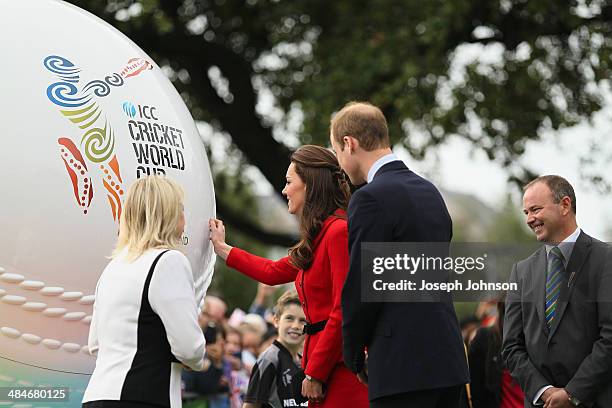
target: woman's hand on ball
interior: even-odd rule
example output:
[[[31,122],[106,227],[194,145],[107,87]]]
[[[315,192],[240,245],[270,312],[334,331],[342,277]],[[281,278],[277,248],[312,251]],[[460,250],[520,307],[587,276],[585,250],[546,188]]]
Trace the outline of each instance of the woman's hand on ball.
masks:
[[[228,245],[225,241],[225,228],[222,221],[218,219],[212,218],[209,221],[210,241],[212,242],[214,249],[215,253],[223,259],[226,260],[232,247]]]

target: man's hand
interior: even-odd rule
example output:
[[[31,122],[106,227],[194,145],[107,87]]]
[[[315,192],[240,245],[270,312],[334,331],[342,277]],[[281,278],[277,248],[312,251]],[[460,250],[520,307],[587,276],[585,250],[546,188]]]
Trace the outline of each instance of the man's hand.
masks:
[[[569,401],[569,396],[564,389],[557,389],[545,402],[544,408],[573,408],[572,404]]]
[[[302,395],[310,400],[314,402],[322,402],[324,398],[323,389],[323,384],[319,381],[315,379],[310,380],[304,379],[302,383]]]
[[[561,388],[551,387],[547,389],[546,389],[541,396],[540,399],[543,403],[547,403],[546,402],[556,391],[561,390]]]

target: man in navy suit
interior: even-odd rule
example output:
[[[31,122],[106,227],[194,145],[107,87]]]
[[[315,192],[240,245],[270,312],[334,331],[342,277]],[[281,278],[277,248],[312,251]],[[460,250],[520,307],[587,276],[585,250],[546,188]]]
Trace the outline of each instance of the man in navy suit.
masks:
[[[380,109],[368,103],[349,103],[332,118],[330,139],[340,165],[355,185],[364,185],[352,195],[348,210],[350,268],[342,293],[344,363],[364,381],[368,383],[371,407],[386,407],[451,408],[458,407],[462,386],[470,380],[459,327],[450,296],[436,302],[364,302],[361,298],[361,244],[365,242],[450,242],[452,235],[452,222],[442,197],[434,185],[411,171],[391,151],[386,120]],[[365,348],[368,352],[367,369],[365,359]]]

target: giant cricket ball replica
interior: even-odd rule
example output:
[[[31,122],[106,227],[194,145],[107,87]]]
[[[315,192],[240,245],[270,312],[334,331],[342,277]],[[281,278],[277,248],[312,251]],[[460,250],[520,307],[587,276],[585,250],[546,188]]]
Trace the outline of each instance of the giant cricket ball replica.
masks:
[[[214,190],[206,153],[193,120],[178,93],[154,61],[124,35],[95,16],[67,3],[51,0],[1,2],[0,47],[0,251],[0,387],[53,385],[71,387],[70,402],[61,406],[78,406],[95,361],[86,348],[96,283],[115,244],[122,207],[128,187],[138,178],[150,174],[164,174],[181,184],[186,192],[185,203],[186,224],[184,250],[192,265],[198,301],[202,299],[212,278],[214,258],[208,239],[207,220],[215,213]]]

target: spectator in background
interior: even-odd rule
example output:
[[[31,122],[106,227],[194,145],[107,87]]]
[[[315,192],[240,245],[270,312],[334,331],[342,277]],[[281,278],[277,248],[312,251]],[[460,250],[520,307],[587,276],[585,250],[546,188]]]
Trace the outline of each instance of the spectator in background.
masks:
[[[257,292],[252,304],[249,309],[249,313],[257,314],[264,318],[264,320],[268,321],[268,317],[273,317],[274,313],[270,307],[270,301],[276,289],[274,286],[267,285],[263,283],[258,284]]]
[[[232,327],[228,326],[226,334],[225,356],[231,363],[233,369],[242,369],[242,335],[240,331]]]
[[[481,326],[481,321],[476,316],[472,315],[462,319],[460,323],[461,332],[463,340],[466,346],[471,342],[476,332]]]
[[[217,325],[225,325],[227,321],[226,317],[227,309],[227,304],[219,297],[212,295],[207,295],[204,300],[204,304],[200,313],[198,317],[199,324],[202,329],[206,328],[209,322],[213,322]]]
[[[278,332],[277,328],[273,325],[268,327],[268,329],[264,335],[259,349],[260,353],[266,350],[278,337]],[[302,351],[301,349],[300,352]]]
[[[497,301],[483,301],[479,303],[474,315],[480,320],[480,327],[488,327],[494,325],[497,320],[498,313],[497,312]]]
[[[272,345],[260,355],[255,365],[250,379],[247,393],[244,399],[244,408],[273,408],[306,406],[307,400],[301,396],[301,383],[304,377],[303,371],[300,370],[298,352],[302,345],[304,339],[303,330],[306,319],[296,292],[288,291],[279,298],[276,309],[275,322],[278,329],[278,339],[274,341]]]
[[[246,392],[249,378],[249,374],[243,366],[242,359],[242,336],[239,330],[232,327],[228,327],[226,335],[225,352],[225,357],[227,361],[229,361],[232,368],[230,386],[230,404],[232,408],[241,408],[243,404],[243,398]]]
[[[225,342],[226,334],[223,326],[219,326],[209,323],[205,330],[205,336],[207,341],[206,348],[206,354],[204,362],[204,367],[201,372],[187,371],[183,372],[184,391],[201,400],[206,400],[208,404],[208,408],[230,408],[230,386],[232,366],[230,362],[225,357]]]
[[[471,378],[471,392],[473,408],[523,408],[524,395],[518,383],[513,380],[508,370],[505,366],[501,354],[501,350],[505,305],[501,300],[497,305],[497,318],[493,325],[478,329],[469,347],[469,363]]]
[[[238,328],[242,335],[242,346],[243,350],[242,355],[242,360],[245,367],[250,374],[250,372],[258,356],[263,337],[267,330],[267,326],[263,318],[256,314],[247,314],[243,319]]]

